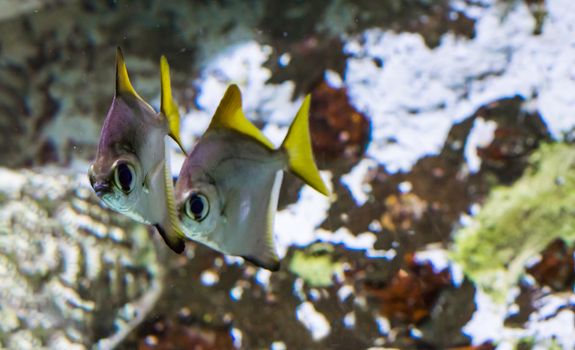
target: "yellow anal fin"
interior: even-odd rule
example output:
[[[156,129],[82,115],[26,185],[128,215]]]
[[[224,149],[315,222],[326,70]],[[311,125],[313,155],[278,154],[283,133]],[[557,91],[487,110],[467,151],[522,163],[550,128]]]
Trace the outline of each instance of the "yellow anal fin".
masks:
[[[257,257],[251,256],[242,256],[243,259],[259,267],[264,268],[272,272],[276,272],[279,271],[280,267],[280,263],[276,256],[276,258],[268,258],[264,260],[261,259]]]
[[[174,236],[166,230],[165,230],[164,226],[159,224],[155,224],[154,226],[160,234],[166,244],[173,251],[178,254],[180,254],[184,251],[185,247],[185,241]]]
[[[176,142],[183,152],[187,155],[180,138],[180,116],[177,104],[173,100],[171,89],[171,83],[169,67],[166,57],[163,54],[160,61],[161,77],[161,113],[166,117],[168,124],[170,137]]]
[[[177,213],[173,183],[171,175],[170,166],[169,150],[168,150],[167,143],[165,147],[166,157],[164,164],[164,182],[166,202],[165,205],[167,212],[163,225],[156,225],[165,242],[175,253],[182,253],[185,247],[184,234],[181,228],[181,225]]]
[[[325,195],[329,195],[329,191],[326,186],[321,177],[313,156],[309,127],[308,116],[311,98],[310,95],[307,95],[289,129],[286,137],[283,142],[281,147],[287,152],[289,165],[290,170],[299,177],[306,183],[319,192]]]
[[[228,88],[215,113],[209,126],[208,130],[222,128],[233,130],[242,134],[249,136],[271,150],[275,149],[273,143],[266,138],[261,131],[246,118],[242,110],[241,93],[237,85],[233,84],[228,87]]]

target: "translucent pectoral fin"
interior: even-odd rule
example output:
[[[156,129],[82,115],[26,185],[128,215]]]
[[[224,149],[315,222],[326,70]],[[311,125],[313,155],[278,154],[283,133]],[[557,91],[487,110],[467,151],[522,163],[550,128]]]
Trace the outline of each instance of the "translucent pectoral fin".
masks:
[[[155,164],[145,176],[144,179],[143,188],[146,193],[150,193],[152,189],[153,185],[153,183],[157,183],[155,179],[159,176],[163,176],[164,167],[166,166],[166,162],[163,158]]]
[[[280,264],[276,251],[273,235],[273,230],[275,217],[283,175],[282,171],[278,171],[272,179],[273,182],[269,185],[263,187],[264,198],[260,198],[260,202],[253,204],[260,207],[255,208],[253,214],[266,213],[263,218],[258,214],[253,223],[253,229],[252,233],[256,236],[250,248],[250,253],[243,256],[244,259],[253,263],[258,266],[274,271],[279,270]]]

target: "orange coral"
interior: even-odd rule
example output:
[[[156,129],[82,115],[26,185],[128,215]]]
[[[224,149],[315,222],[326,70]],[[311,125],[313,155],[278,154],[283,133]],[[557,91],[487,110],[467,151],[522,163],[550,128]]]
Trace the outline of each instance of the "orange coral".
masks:
[[[321,165],[344,159],[352,164],[358,161],[362,155],[369,141],[371,130],[370,123],[367,117],[356,110],[349,102],[346,89],[334,88],[323,82],[312,90],[312,101],[310,111],[310,128],[314,150],[316,154],[316,158]]]
[[[440,291],[451,284],[451,273],[446,269],[439,272],[435,272],[431,264],[427,262],[421,264],[415,261],[413,252],[403,256],[407,264],[407,268],[399,270],[391,279],[387,285],[382,288],[371,286],[367,286],[367,292],[369,297],[376,299],[380,307],[381,314],[391,320],[408,323],[417,324],[430,314],[430,311],[433,306]]]
[[[546,285],[556,291],[569,291],[575,283],[575,271],[574,248],[568,246],[564,241],[559,239],[548,245],[542,253],[541,261],[526,270],[537,280],[540,285]]]

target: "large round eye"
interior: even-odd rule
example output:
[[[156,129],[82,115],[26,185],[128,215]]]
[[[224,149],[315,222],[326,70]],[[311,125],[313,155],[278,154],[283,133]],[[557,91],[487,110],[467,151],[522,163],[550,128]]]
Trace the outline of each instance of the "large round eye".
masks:
[[[202,194],[192,193],[189,197],[186,203],[185,210],[186,215],[192,219],[196,221],[201,221],[205,219],[209,212],[209,203],[207,198]]]
[[[135,177],[135,173],[134,168],[130,165],[126,163],[121,163],[116,166],[114,173],[114,182],[115,186],[127,194],[131,192],[134,189],[136,180]]]

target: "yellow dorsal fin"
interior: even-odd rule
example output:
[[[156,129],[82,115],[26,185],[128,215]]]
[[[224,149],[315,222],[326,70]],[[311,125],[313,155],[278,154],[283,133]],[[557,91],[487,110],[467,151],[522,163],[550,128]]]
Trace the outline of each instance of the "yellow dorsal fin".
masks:
[[[143,100],[137,93],[134,89],[130,81],[127,70],[123,54],[121,48],[117,46],[116,55],[116,95],[127,94],[131,95],[143,101]]]
[[[169,135],[178,145],[185,154],[187,154],[182,145],[179,133],[180,114],[177,106],[172,97],[169,67],[166,57],[162,54],[160,63],[161,73],[161,113],[166,117],[169,127]]]
[[[289,165],[290,170],[299,177],[306,183],[319,192],[325,195],[329,195],[329,191],[321,178],[313,156],[309,128],[308,116],[311,97],[307,95],[288,131],[287,135],[282,144],[281,148],[287,152]]]
[[[213,117],[208,129],[224,128],[233,130],[248,136],[259,142],[271,150],[275,148],[273,144],[261,133],[261,131],[246,118],[242,110],[241,93],[237,85],[233,84],[228,87],[228,88],[217,109]]]
[[[117,46],[116,55],[116,87],[115,96],[130,96],[134,97],[141,102],[148,108],[152,111],[155,111],[150,105],[139,96],[133,87],[130,81],[127,70],[123,54],[121,48]]]

